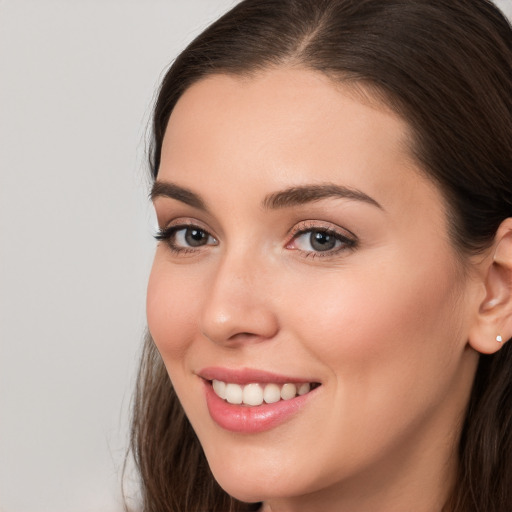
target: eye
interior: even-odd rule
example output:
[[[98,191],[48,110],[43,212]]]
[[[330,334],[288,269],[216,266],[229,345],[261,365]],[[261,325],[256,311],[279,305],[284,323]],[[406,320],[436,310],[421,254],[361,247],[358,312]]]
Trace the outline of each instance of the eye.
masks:
[[[205,230],[195,227],[189,227],[185,228],[178,229],[174,231],[174,244],[184,247],[199,247],[208,244],[209,240],[213,238]]]
[[[295,244],[297,248],[305,251],[312,250],[322,252],[331,250],[341,245],[341,241],[336,238],[336,236],[326,231],[321,231],[316,230],[307,232],[299,236],[295,239]]]
[[[349,248],[353,248],[356,244],[356,240],[348,237],[341,233],[331,228],[326,228],[317,226],[309,228],[304,227],[296,232],[292,240],[287,246],[287,248],[297,250],[303,252],[307,256],[311,255],[316,256],[334,254]]]
[[[217,245],[218,243],[216,239],[207,231],[199,226],[189,225],[178,225],[163,229],[160,230],[154,237],[159,241],[165,241],[174,252],[190,252],[208,245]]]

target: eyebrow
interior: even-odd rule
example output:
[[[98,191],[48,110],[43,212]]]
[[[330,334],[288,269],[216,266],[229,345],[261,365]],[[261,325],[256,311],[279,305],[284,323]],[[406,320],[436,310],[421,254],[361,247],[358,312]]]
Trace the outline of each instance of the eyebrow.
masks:
[[[375,199],[363,192],[354,188],[328,183],[326,184],[318,184],[297,186],[273,193],[265,197],[262,204],[265,209],[278,209],[291,207],[330,198],[340,198],[361,201],[385,210]],[[156,181],[153,186],[150,195],[152,201],[159,197],[166,197],[171,198],[203,211],[207,211],[206,203],[199,195],[189,189],[170,182]]]
[[[377,207],[383,210],[384,209],[376,200],[360,190],[349,187],[329,183],[327,184],[318,184],[293,187],[279,192],[273,193],[266,197],[263,203],[264,208],[273,209],[285,208],[317,201],[329,198],[340,198],[361,201]]]
[[[184,187],[179,186],[173,183],[160,181],[155,181],[155,182],[150,193],[150,198],[153,202],[157,197],[164,197],[171,198],[184,203],[195,208],[205,211],[207,210],[205,203],[199,195]]]

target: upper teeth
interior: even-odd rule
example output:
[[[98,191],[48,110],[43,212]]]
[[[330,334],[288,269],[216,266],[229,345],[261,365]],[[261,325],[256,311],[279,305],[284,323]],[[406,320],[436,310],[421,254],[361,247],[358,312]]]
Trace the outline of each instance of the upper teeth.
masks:
[[[228,383],[214,379],[212,382],[214,392],[221,398],[232,404],[243,404],[252,406],[256,406],[260,405],[264,402],[268,404],[277,402],[280,400],[288,400],[293,398],[298,395],[303,395],[309,392],[311,388],[310,383],[300,383],[302,384],[287,383],[280,385],[272,383],[264,384],[253,383],[242,386],[234,383]]]

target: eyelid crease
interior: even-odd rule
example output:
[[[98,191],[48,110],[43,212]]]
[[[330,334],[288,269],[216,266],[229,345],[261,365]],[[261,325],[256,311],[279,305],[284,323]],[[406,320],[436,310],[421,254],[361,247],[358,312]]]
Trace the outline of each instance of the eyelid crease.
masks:
[[[183,216],[175,218],[164,224],[164,226],[157,229],[161,230],[165,230],[175,228],[185,228],[190,227],[199,229],[204,231],[208,233],[216,238],[211,232],[210,228],[205,226],[203,222],[197,219]]]
[[[348,239],[353,238],[355,242],[359,238],[351,231],[346,228],[336,225],[330,222],[317,220],[305,220],[297,223],[288,231],[287,236],[296,236],[301,230],[302,233],[315,230],[321,231],[325,231]]]

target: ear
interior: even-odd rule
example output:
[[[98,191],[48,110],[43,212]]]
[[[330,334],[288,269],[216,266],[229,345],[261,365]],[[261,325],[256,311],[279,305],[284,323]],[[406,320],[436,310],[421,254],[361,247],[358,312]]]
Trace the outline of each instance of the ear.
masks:
[[[486,354],[496,353],[512,336],[512,218],[508,218],[502,222],[496,234],[491,251],[490,258],[486,258],[484,264],[484,273],[485,299],[480,303],[478,312],[469,334],[469,343],[476,351]]]

